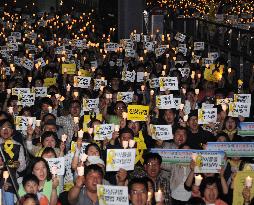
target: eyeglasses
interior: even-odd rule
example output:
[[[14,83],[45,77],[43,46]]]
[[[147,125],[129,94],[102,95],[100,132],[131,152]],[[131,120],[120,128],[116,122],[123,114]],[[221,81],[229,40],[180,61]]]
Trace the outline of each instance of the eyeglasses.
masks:
[[[124,110],[126,108],[122,107],[118,107],[115,109],[120,110]]]
[[[143,194],[147,192],[147,191],[143,189],[144,190],[131,190],[131,194],[135,195],[139,194]]]
[[[159,166],[159,163],[157,162],[150,162],[146,164],[149,166]]]

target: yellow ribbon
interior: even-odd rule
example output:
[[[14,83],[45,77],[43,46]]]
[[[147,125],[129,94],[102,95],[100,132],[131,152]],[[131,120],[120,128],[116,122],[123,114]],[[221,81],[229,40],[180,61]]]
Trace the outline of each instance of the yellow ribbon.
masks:
[[[107,204],[104,198],[104,191],[105,193],[104,189],[103,185],[99,187],[98,192],[98,200],[100,201],[101,199],[102,203],[106,205]]]
[[[138,137],[134,137],[134,140],[137,144],[136,153],[135,164],[139,162],[140,161],[142,165],[144,163],[143,154],[144,150],[148,149],[147,148],[146,145],[144,141],[144,137],[143,136],[142,131],[139,131],[139,135]]]
[[[109,165],[113,168],[114,167],[113,160],[115,157],[115,151],[114,150],[110,150],[107,157],[107,165]]]
[[[6,142],[5,140],[4,147],[4,151],[8,154],[11,159],[13,159],[14,155],[13,151],[12,150],[14,146],[14,145],[12,140],[7,140]]]
[[[202,155],[198,155],[196,159],[196,166],[200,169],[202,166]]]

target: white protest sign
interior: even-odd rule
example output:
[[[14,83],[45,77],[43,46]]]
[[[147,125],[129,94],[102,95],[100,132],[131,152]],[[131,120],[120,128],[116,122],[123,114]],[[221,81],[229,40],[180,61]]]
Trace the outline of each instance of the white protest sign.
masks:
[[[190,74],[190,68],[186,67],[187,68],[178,68],[179,72],[180,71],[183,78],[188,78]]]
[[[152,135],[152,138],[156,140],[169,140],[173,139],[172,126],[170,125],[152,125],[151,123],[150,127]]]
[[[121,67],[123,64],[123,59],[117,59],[116,64],[117,67]]]
[[[145,78],[144,73],[144,72],[137,72],[137,82],[144,82],[144,76]]]
[[[33,93],[35,93],[35,97],[47,97],[47,87],[33,87],[32,90]]]
[[[171,95],[157,95],[156,98],[156,107],[159,109],[168,109],[175,108],[174,100],[173,98],[173,94],[169,94]]]
[[[160,86],[159,82],[159,78],[153,78],[149,80],[150,89],[151,88],[159,88]]]
[[[118,92],[117,95],[117,101],[122,101],[127,104],[131,103],[133,100],[133,98],[134,92]]]
[[[173,98],[173,100],[175,108],[179,110],[180,109],[181,99],[182,98]]]
[[[96,125],[94,128],[94,140],[102,140],[109,139],[109,141],[112,137],[112,135],[114,131],[114,124],[102,124],[100,125]]]
[[[176,49],[177,53],[182,53],[185,57],[187,53],[187,48],[185,47],[179,47]]]
[[[198,112],[198,124],[203,124],[216,123],[217,119],[217,108],[211,108],[207,109],[199,109]]]
[[[202,64],[203,66],[208,65],[214,64],[214,59],[210,58],[202,58]]]
[[[14,36],[17,40],[21,40],[21,33],[19,32],[11,32],[11,36]]]
[[[97,68],[98,66],[98,62],[96,61],[91,61],[90,63],[91,67]]]
[[[208,58],[211,59],[215,60],[219,57],[219,53],[217,52],[209,52],[208,54]]]
[[[173,90],[178,90],[178,81],[177,77],[159,77],[159,79],[160,91]]]
[[[117,186],[103,185],[97,184],[97,193],[99,204],[100,205],[129,205],[128,191],[128,187],[126,186]]]
[[[119,47],[119,44],[115,43],[107,43],[105,44],[104,45],[104,50],[108,51],[109,52],[116,52]]]
[[[15,118],[15,122],[16,130],[27,130],[27,127],[30,122],[29,121],[33,122],[32,123],[32,126],[34,130],[36,123],[36,117],[30,117],[20,116],[16,116]]]
[[[135,42],[140,42],[141,38],[141,35],[139,34],[134,34],[130,36],[131,40]]]
[[[144,48],[149,52],[153,52],[154,50],[154,43],[152,42],[144,42]]]
[[[134,58],[136,54],[136,51],[133,49],[127,49],[126,47],[125,52],[125,57],[129,57]]]
[[[30,93],[30,88],[12,88],[12,95],[19,95],[26,94]]]
[[[34,105],[35,99],[35,93],[26,93],[18,95],[18,105],[26,106],[30,106]]]
[[[136,149],[107,149],[107,154],[106,167],[106,171],[119,171],[120,168],[127,170],[125,171],[134,170],[135,159],[136,153]]]
[[[35,59],[35,63],[40,63],[41,68],[42,67],[46,66],[46,63],[42,57],[40,58],[36,60]]]
[[[251,94],[234,94],[234,102],[242,103],[251,104]]]
[[[26,58],[25,59],[22,64],[22,66],[30,71],[33,69],[34,65],[33,61],[29,60],[31,59]]]
[[[101,86],[107,86],[107,80],[99,79],[94,79],[94,88],[95,90],[99,90]]]
[[[194,42],[194,50],[196,51],[200,51],[205,49],[205,45],[204,42]]]
[[[65,172],[65,159],[64,157],[61,157],[57,158],[46,158],[46,160],[48,163],[51,173],[52,173],[52,167],[56,167],[56,174],[60,176],[63,176]]]
[[[155,49],[156,58],[157,57],[158,57],[164,54],[166,50],[166,48],[164,47],[159,47]]]
[[[250,113],[250,105],[252,104],[240,103],[236,102],[236,104],[234,101],[233,103],[229,103],[229,111],[228,116],[236,117],[240,116],[245,117],[249,117]]]
[[[198,62],[201,58],[201,56],[196,55],[192,55],[191,63],[197,63],[197,60]]]
[[[177,41],[184,42],[184,41],[186,37],[187,36],[178,32],[175,36],[175,38]]]
[[[85,99],[84,97],[83,102],[83,110],[86,111],[92,111],[98,109],[99,103],[99,98],[93,99]]]
[[[196,165],[194,169],[194,173],[219,173],[222,165],[223,157],[222,159],[223,155],[220,153],[213,152],[209,153],[208,151],[206,152],[197,154],[197,156],[195,160],[196,164]]]
[[[133,71],[123,71],[122,74],[122,80],[125,81],[134,82],[136,77],[136,73],[134,69]]]
[[[91,78],[91,77],[75,76],[74,77],[74,87],[87,88],[90,86]]]

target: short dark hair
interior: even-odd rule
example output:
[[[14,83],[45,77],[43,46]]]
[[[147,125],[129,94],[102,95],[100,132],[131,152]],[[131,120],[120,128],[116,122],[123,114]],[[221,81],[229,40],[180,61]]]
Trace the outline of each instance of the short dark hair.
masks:
[[[87,165],[89,166],[85,167],[84,171],[84,175],[85,177],[91,172],[96,172],[100,173],[103,178],[104,174],[102,168],[96,164],[90,164],[92,165]]]
[[[173,134],[175,135],[176,131],[179,130],[184,130],[186,133],[187,136],[187,128],[182,126],[179,126],[173,130]]]
[[[150,160],[157,159],[161,165],[162,161],[162,157],[157,153],[149,152],[145,154],[144,157],[144,164],[146,164],[147,165]]]
[[[133,130],[127,127],[126,127],[122,129],[121,128],[119,132],[119,136],[120,138],[122,134],[127,133],[131,134],[132,136],[132,138],[134,138],[134,134]]]
[[[23,205],[26,200],[29,199],[33,199],[35,201],[35,205],[40,205],[39,199],[38,198],[36,194],[28,193],[29,194],[25,194],[20,200],[20,204]]]
[[[57,155],[54,149],[55,148],[49,147],[47,147],[42,151],[41,156],[45,155],[43,154],[53,153],[55,158],[57,158]]]
[[[80,108],[81,106],[81,102],[78,100],[71,100],[69,104],[69,110],[73,104],[79,104]]]
[[[39,179],[33,174],[28,174],[30,175],[26,175],[23,177],[22,184],[24,188],[25,186],[27,183],[27,182],[31,181],[37,183],[35,184],[39,185]]]
[[[207,177],[203,179],[201,183],[200,188],[201,196],[204,197],[204,192],[206,188],[207,185],[211,185],[216,184],[216,185],[218,189],[218,185],[217,182],[216,177]]]
[[[87,145],[85,149],[85,154],[87,154],[90,147],[95,147],[98,152],[99,150],[99,154],[101,158],[101,151],[99,146],[97,146],[99,145],[95,143],[91,143]]]
[[[42,144],[47,137],[51,137],[51,136],[55,139],[56,145],[57,146],[58,141],[58,137],[56,133],[51,131],[45,131],[41,136],[41,140]]]
[[[144,186],[147,192],[148,190],[148,186],[147,182],[145,178],[134,178],[129,182],[128,187],[129,195],[131,192],[132,188],[134,184],[140,184],[144,185]]]

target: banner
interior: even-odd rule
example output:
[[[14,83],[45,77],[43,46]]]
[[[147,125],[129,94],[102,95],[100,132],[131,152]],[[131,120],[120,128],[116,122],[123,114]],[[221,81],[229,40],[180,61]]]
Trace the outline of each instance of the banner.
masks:
[[[128,120],[137,121],[146,121],[149,114],[149,106],[137,105],[128,105],[128,113],[127,118]]]
[[[254,136],[254,122],[240,122],[238,126],[238,135],[245,136]]]
[[[127,171],[132,170],[134,170],[135,159],[136,155],[136,149],[107,149],[106,169],[106,171],[117,171],[121,168],[127,170]]]
[[[206,150],[220,151],[224,151],[226,153],[227,157],[254,157],[254,142],[209,142],[208,141]]]

